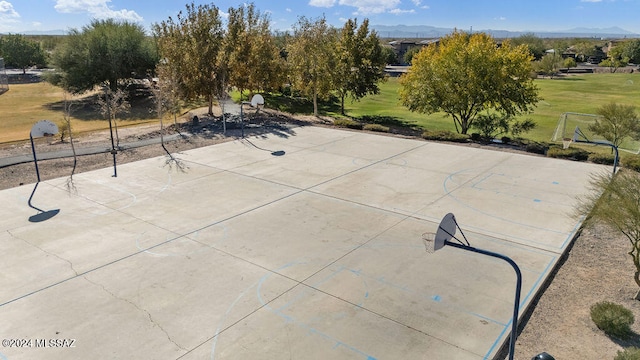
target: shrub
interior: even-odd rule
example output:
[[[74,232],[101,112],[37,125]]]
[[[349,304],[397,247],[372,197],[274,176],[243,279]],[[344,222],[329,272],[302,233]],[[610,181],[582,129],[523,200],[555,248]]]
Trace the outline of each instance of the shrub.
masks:
[[[65,143],[65,139],[70,138],[71,134],[69,130],[70,127],[72,132],[75,134],[75,130],[71,123],[67,123],[67,121],[63,120],[61,120],[55,124],[57,125],[59,131],[58,134],[61,142]]]
[[[342,127],[347,128],[361,130],[363,129],[363,125],[360,123],[350,119],[338,119],[334,121],[334,125],[338,127]]]
[[[578,148],[572,148],[572,147],[565,149],[559,146],[551,146],[547,151],[546,155],[549,157],[565,159],[577,161],[586,161],[589,156],[589,152]]]
[[[630,326],[634,321],[634,317],[632,312],[621,305],[606,301],[595,303],[590,309],[590,314],[592,319],[598,328],[602,330],[609,336],[625,339],[632,333]]]
[[[633,170],[637,172],[640,172],[640,156],[629,156],[624,159],[623,164],[624,167]]]
[[[543,155],[545,155],[549,147],[548,145],[544,143],[534,142],[527,142],[522,144],[525,146],[525,151],[528,152]]]
[[[363,130],[379,132],[389,132],[389,127],[378,124],[366,124],[365,126],[364,124]]]
[[[501,136],[505,136],[509,134],[517,136],[530,131],[536,127],[536,123],[532,119],[516,120],[511,116],[509,115],[498,113],[492,113],[488,114],[481,114],[477,116],[471,127],[477,130],[482,140],[486,141],[490,141]]]
[[[468,141],[470,135],[461,134],[449,131],[442,130],[436,131],[427,130],[423,132],[422,137],[427,140],[443,141],[458,142],[463,143]]]
[[[588,161],[598,164],[609,165],[613,165],[615,157],[611,154],[591,153],[588,157]]]
[[[626,348],[622,351],[618,351],[616,357],[615,355],[614,360],[640,360],[640,348],[634,347],[628,347],[630,348]]]

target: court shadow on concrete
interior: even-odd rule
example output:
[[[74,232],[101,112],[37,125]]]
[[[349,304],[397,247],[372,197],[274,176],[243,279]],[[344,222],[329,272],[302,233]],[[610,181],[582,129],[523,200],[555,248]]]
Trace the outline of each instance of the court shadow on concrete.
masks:
[[[0,277],[0,336],[34,340],[30,348],[0,348],[0,359],[79,359],[116,358],[153,359],[491,359],[507,339],[511,325],[515,276],[508,263],[452,248],[427,255],[420,236],[435,229],[445,213],[453,212],[474,246],[507,255],[518,263],[524,276],[521,309],[525,309],[581,225],[570,216],[577,195],[586,193],[590,174],[611,170],[598,165],[315,127],[296,128],[289,137],[261,136],[193,150],[177,155],[190,166],[186,173],[168,171],[161,157],[119,166],[119,176],[113,179],[110,168],[76,175],[77,195],[65,192],[65,178],[42,182],[37,204],[45,209],[62,209],[58,215],[41,223],[28,222],[34,211],[25,205],[31,189],[26,186],[0,191],[0,249],[3,267]],[[44,348],[40,339],[74,339],[72,348]]]

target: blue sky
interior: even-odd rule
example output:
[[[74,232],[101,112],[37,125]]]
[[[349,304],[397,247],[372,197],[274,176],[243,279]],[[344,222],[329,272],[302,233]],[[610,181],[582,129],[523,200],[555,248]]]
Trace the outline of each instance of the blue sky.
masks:
[[[369,19],[373,25],[427,25],[439,27],[481,30],[485,29],[519,31],[560,31],[578,27],[599,28],[619,27],[640,35],[640,0],[336,0],[257,0],[252,1],[260,11],[269,14],[273,29],[282,30],[290,29],[300,15],[315,18],[324,15],[332,25],[340,28],[348,18]],[[68,30],[72,28],[81,28],[93,19],[114,18],[138,22],[149,30],[151,25],[162,21],[184,9],[187,0],[0,0],[0,32],[18,33],[28,31]],[[214,4],[224,13],[231,7],[239,7],[242,1],[196,1],[195,4]]]

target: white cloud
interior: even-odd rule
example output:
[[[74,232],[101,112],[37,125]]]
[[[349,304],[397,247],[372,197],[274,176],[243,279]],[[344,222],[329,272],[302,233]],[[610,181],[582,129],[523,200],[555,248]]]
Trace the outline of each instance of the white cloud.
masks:
[[[288,12],[291,13],[292,11],[292,9],[291,8],[287,8],[285,9],[287,13]]]
[[[309,4],[310,6],[331,8],[336,5],[336,1],[340,6],[347,6],[357,8],[353,13],[355,15],[363,15],[387,13],[398,15],[409,13],[415,13],[415,10],[403,10],[398,8],[402,0],[309,0]],[[419,6],[424,9],[428,9],[428,6],[421,6],[423,0],[410,0],[417,6]]]
[[[397,7],[401,1],[399,0],[339,0],[339,4],[342,5],[349,6],[357,8],[356,14],[362,15],[371,14],[376,14],[388,12],[397,9]]]
[[[389,13],[396,15],[400,15],[410,13],[415,13],[415,11],[414,9],[408,10],[404,10],[396,8],[389,11]]]
[[[319,7],[324,7],[329,8],[334,6],[336,1],[337,0],[310,0],[309,3],[310,6]]]
[[[20,23],[20,16],[18,12],[14,9],[12,4],[6,1],[0,1],[0,32],[8,32],[15,31],[15,25]]]
[[[422,5],[422,0],[411,0],[415,6],[420,8],[423,9],[428,9],[431,8],[427,5]]]
[[[6,1],[0,1],[0,19],[4,20],[13,18],[14,19],[19,18],[20,16],[14,9],[12,4]]]
[[[99,19],[105,19],[110,18],[135,22],[140,22],[144,19],[134,11],[125,9],[117,10],[111,9],[108,4],[112,0],[57,0],[56,4],[54,7],[59,13],[88,13],[91,17]]]

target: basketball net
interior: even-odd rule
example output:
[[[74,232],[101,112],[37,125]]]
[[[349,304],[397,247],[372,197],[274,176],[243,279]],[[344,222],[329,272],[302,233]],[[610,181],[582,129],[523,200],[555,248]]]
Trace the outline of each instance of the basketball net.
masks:
[[[573,141],[573,139],[569,138],[563,138],[562,143],[563,141],[563,149],[568,149]]]
[[[424,243],[426,252],[431,254],[435,252],[435,238],[436,234],[431,232],[427,232],[422,234],[422,239]]]

